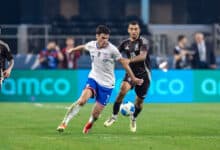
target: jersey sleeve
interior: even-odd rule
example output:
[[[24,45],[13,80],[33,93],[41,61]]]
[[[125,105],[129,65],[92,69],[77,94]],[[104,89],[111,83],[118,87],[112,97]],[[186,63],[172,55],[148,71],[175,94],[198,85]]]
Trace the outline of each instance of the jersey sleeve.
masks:
[[[140,48],[141,51],[148,51],[149,49],[149,41],[143,37],[141,37],[142,43],[141,47]]]
[[[9,44],[4,43],[3,45],[6,59],[9,61],[13,59],[13,56],[8,45]]]
[[[118,49],[116,47],[113,52],[113,59],[117,61],[122,58],[122,56]]]
[[[124,42],[120,43],[120,45],[118,47],[119,52],[123,52],[124,50]]]
[[[86,51],[90,51],[92,49],[94,42],[92,41],[89,42],[85,44],[85,49]]]
[[[180,52],[179,49],[175,47],[173,50],[173,53],[177,55],[181,53]]]

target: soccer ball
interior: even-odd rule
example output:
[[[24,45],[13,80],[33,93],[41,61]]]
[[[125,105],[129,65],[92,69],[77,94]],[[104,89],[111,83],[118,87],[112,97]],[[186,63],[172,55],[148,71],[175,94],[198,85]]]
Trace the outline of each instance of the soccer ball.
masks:
[[[126,102],[122,104],[121,103],[120,110],[120,111],[123,116],[128,116],[134,113],[135,109],[135,107],[133,103],[129,101],[127,102]]]

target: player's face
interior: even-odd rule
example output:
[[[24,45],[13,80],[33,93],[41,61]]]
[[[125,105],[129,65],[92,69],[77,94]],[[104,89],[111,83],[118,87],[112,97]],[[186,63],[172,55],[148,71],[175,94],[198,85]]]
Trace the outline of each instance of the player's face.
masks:
[[[102,48],[107,46],[108,44],[109,38],[109,34],[105,34],[101,33],[102,34],[97,34],[96,37],[98,44],[99,47]]]
[[[130,24],[128,28],[128,32],[130,36],[130,38],[135,39],[137,39],[139,37],[140,33],[140,28],[138,24],[134,25]]]
[[[66,45],[69,46],[74,46],[74,40],[72,39],[67,39],[66,41]]]

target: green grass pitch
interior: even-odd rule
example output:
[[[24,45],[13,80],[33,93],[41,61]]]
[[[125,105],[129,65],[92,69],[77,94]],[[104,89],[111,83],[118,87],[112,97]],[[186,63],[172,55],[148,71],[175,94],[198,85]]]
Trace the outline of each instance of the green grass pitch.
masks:
[[[92,104],[89,104],[82,108],[78,116],[71,121],[66,131],[61,134],[55,130],[62,119],[66,111],[65,107],[69,107],[69,104],[51,103],[40,104],[28,103],[0,103],[0,118],[1,122],[0,127],[0,150],[220,150],[220,104],[216,103],[208,104],[145,104],[144,109],[137,121],[137,133],[131,133],[129,130],[129,118],[120,115],[116,123],[111,128],[106,128],[102,125],[111,113],[112,105],[108,105],[100,118],[96,123],[92,131],[87,135],[82,134],[82,128],[87,121],[90,115]]]

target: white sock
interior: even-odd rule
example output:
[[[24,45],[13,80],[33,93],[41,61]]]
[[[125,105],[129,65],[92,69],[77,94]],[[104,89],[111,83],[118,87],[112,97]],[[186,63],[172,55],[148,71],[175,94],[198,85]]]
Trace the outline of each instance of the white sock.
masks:
[[[77,115],[81,107],[79,104],[73,104],[68,111],[63,121],[64,124],[67,125],[68,125],[69,122],[73,117]]]
[[[98,119],[96,118],[95,118],[91,115],[89,119],[90,124],[91,123],[93,123]]]
[[[116,114],[117,115],[112,114],[112,119],[113,117],[116,121],[118,115]]]

